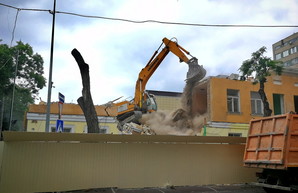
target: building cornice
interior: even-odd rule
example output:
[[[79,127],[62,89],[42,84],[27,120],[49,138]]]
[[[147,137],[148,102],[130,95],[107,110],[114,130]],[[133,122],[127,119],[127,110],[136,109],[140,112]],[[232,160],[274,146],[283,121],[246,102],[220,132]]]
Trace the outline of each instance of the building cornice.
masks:
[[[72,122],[86,122],[84,115],[62,115],[62,120]],[[27,113],[26,118],[28,119],[26,120],[30,120],[45,121],[46,119],[46,114],[34,113]],[[116,121],[114,117],[112,117],[98,116],[98,121],[100,122],[111,123],[115,123]],[[55,121],[58,119],[58,115],[56,114],[50,114],[50,121]]]

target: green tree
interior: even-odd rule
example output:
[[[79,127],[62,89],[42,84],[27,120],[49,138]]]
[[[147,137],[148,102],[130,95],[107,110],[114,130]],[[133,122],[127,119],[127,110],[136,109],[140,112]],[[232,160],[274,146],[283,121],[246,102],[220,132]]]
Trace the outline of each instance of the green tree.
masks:
[[[264,54],[266,51],[266,47],[262,47],[257,51],[252,53],[252,55],[251,59],[245,60],[242,64],[239,70],[242,74],[243,79],[253,76],[254,80],[253,84],[255,84],[259,83],[260,85],[258,92],[260,95],[264,108],[264,116],[271,116],[272,112],[265,92],[265,84],[267,81],[267,76],[271,76],[271,72],[275,72],[277,75],[281,75],[282,73],[283,68],[280,61],[276,61],[272,60],[268,57],[264,56]]]
[[[7,130],[8,128],[10,117],[11,103],[14,83],[15,81],[14,99],[12,125],[14,130],[22,130],[23,126],[24,114],[28,107],[28,104],[34,103],[34,99],[38,97],[38,91],[43,88],[46,84],[46,80],[43,74],[43,59],[38,53],[34,53],[32,47],[28,44],[18,41],[16,46],[10,47],[5,44],[0,44],[0,103],[0,111],[1,109],[0,118],[0,130]]]

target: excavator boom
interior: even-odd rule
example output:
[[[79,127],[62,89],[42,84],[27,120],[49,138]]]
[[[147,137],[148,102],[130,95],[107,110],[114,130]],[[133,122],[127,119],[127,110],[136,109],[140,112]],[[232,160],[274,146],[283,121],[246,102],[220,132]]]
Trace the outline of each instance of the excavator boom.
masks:
[[[155,71],[159,66],[164,59],[168,54],[170,52],[171,52],[177,56],[180,60],[180,62],[184,62],[188,64],[189,64],[189,69],[187,73],[187,80],[194,78],[198,75],[202,76],[203,74],[203,78],[205,76],[206,72],[202,67],[198,65],[197,60],[197,59],[193,57],[189,60],[185,54],[192,56],[190,54],[190,53],[176,42],[170,40],[166,38],[163,38],[163,42],[159,48],[153,55],[147,64],[141,71],[139,74],[138,81],[137,79],[135,90],[134,104],[140,107],[142,107],[142,101],[144,101],[143,96],[144,90],[145,92],[146,85],[148,81]],[[162,45],[163,44],[165,45],[161,52],[158,53],[158,51]]]

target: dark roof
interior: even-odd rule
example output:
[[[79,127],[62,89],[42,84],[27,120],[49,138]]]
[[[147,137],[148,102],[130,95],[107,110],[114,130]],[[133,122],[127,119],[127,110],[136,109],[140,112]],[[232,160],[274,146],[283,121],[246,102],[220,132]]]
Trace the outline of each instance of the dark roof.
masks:
[[[177,97],[181,97],[182,93],[180,92],[176,92],[164,91],[150,90],[146,90],[147,92],[156,96],[166,96]]]

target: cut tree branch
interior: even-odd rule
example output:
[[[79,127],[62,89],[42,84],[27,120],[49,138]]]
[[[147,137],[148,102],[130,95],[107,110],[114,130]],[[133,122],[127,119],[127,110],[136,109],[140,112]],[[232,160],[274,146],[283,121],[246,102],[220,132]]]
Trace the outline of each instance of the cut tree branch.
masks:
[[[88,133],[99,133],[99,128],[97,115],[93,102],[90,90],[90,81],[89,70],[89,66],[84,60],[80,53],[77,49],[73,49],[71,53],[75,59],[79,67],[82,79],[83,88],[82,91],[82,96],[77,99],[77,101],[83,111],[87,124],[88,129]]]

